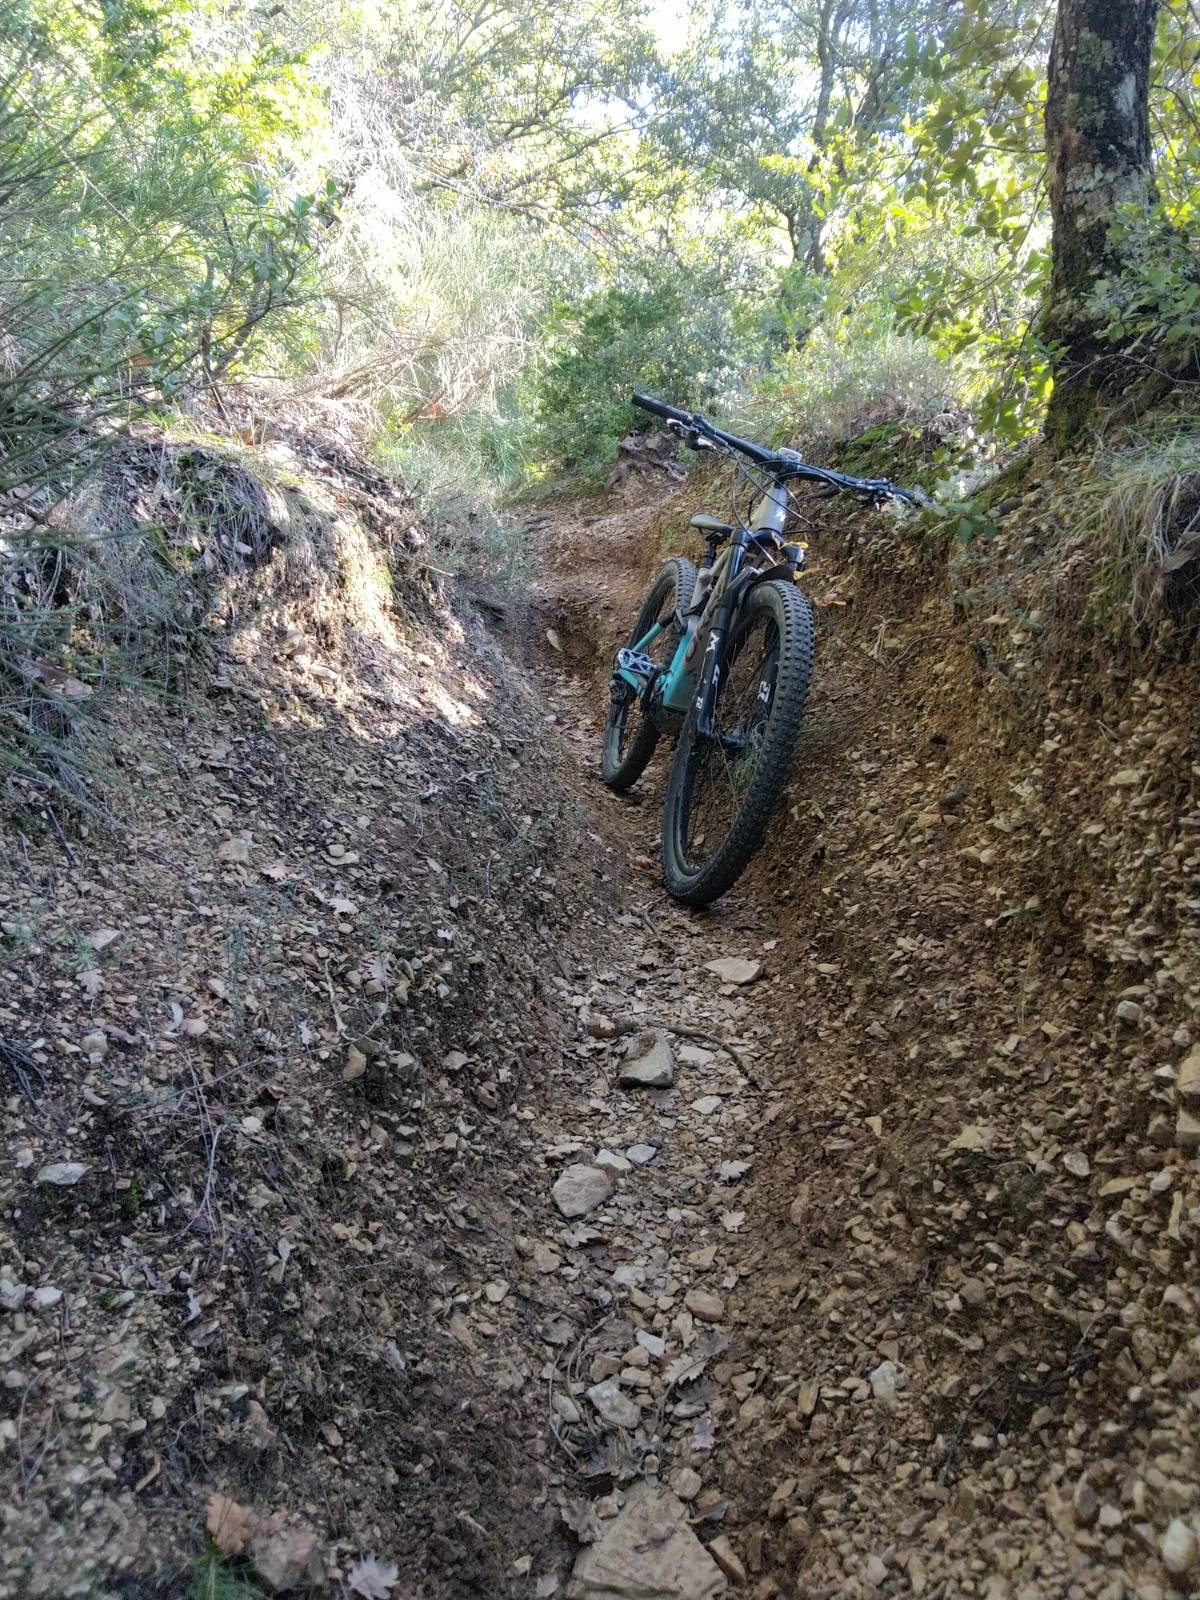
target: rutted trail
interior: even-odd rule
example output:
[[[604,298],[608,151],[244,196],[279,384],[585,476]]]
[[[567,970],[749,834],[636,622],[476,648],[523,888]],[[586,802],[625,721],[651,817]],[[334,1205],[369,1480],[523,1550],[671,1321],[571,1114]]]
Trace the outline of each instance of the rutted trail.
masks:
[[[1185,663],[1160,662],[1153,677],[1082,658],[1030,694],[1029,630],[1015,630],[1026,504],[991,552],[994,613],[948,597],[944,553],[907,541],[874,514],[824,507],[811,541],[820,648],[807,737],[769,842],[734,891],[703,913],[682,911],[658,887],[656,835],[666,747],[632,796],[618,800],[599,784],[597,754],[607,664],[667,540],[683,541],[693,488],[549,510],[531,529],[538,572],[529,609],[503,602],[504,648],[430,587],[408,517],[364,529],[379,507],[335,467],[318,498],[307,462],[307,519],[264,568],[224,592],[205,669],[187,706],[127,705],[118,749],[131,797],[117,829],[63,845],[33,823],[6,857],[1,1041],[11,1081],[1,1254],[6,1524],[0,1594],[181,1595],[190,1591],[206,1512],[216,1560],[274,1587],[321,1571],[347,1595],[396,1568],[390,1600],[752,1596],[1158,1597],[1193,1591],[1197,1505],[1197,982],[1190,771],[1195,686]]]

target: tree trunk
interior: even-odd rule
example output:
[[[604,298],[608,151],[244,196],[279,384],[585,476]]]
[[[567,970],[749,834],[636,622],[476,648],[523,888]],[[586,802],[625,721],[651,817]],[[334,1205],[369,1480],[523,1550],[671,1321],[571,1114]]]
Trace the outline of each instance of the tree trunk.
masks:
[[[1079,435],[1106,389],[1111,390],[1120,364],[1115,347],[1098,336],[1105,317],[1088,303],[1100,279],[1119,279],[1138,251],[1148,248],[1147,230],[1126,225],[1131,212],[1145,214],[1153,198],[1148,105],[1149,74],[1159,0],[1060,0],[1050,57],[1045,121],[1053,234],[1051,278],[1041,317],[1041,332],[1055,350],[1056,378],[1045,429],[1051,442],[1065,448]]]

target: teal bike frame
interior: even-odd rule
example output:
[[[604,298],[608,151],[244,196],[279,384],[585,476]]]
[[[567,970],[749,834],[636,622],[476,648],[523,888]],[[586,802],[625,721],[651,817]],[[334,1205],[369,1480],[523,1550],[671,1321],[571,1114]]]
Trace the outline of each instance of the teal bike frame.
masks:
[[[663,712],[683,716],[695,699],[704,718],[720,650],[738,601],[752,585],[769,577],[793,577],[803,555],[798,546],[786,546],[787,560],[780,561],[782,536],[789,511],[785,486],[776,482],[761,495],[754,508],[750,527],[731,530],[729,546],[717,560],[713,544],[708,562],[700,570],[696,596],[682,619],[685,631],[670,663],[661,671],[647,661],[648,670],[641,670],[642,663],[632,664],[631,658],[643,656],[664,631],[677,625],[675,616],[658,623],[622,654],[615,672],[643,698],[658,684],[657,703]],[[746,570],[747,555],[768,557],[769,568]]]

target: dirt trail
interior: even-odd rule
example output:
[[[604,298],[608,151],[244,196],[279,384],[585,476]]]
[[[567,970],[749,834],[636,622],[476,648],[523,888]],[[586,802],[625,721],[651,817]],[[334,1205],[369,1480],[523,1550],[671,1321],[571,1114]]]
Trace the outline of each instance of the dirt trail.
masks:
[[[1038,698],[1014,692],[1022,660],[1001,606],[981,624],[948,607],[944,553],[925,554],[874,515],[827,508],[812,538],[821,645],[807,739],[771,840],[734,892],[703,914],[674,907],[657,884],[657,833],[665,751],[631,798],[608,795],[595,771],[607,654],[701,489],[631,482],[626,503],[553,507],[533,524],[534,601],[449,615],[404,557],[383,594],[339,512],[326,530],[343,590],[313,601],[320,541],[229,593],[205,690],[185,711],[131,705],[121,759],[132,799],[120,834],[79,839],[70,856],[47,826],[7,840],[0,1029],[11,1086],[0,1263],[6,1537],[0,1595],[183,1596],[214,1574],[277,1589],[321,1566],[341,1597],[717,1596],[1183,1596],[1195,1590],[1198,1187],[1193,1153],[1195,960],[1189,758],[1194,686],[1182,665],[1141,681],[1085,662]]]

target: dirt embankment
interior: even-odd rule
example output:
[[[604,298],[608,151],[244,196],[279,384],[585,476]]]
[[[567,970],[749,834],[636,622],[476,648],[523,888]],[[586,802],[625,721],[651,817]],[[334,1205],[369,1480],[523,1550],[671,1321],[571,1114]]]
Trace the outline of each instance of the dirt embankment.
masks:
[[[7,1074],[0,1362],[6,1528],[0,1594],[250,1597],[319,1581],[343,1597],[596,1596],[652,1576],[667,1596],[1166,1595],[1195,1589],[1197,1330],[1195,1088],[1194,681],[1183,652],[1142,664],[1075,648],[1028,571],[1039,496],[1012,505],[984,565],[970,568],[840,504],[823,507],[810,562],[822,637],[808,735],[773,837],[736,891],[704,915],[663,899],[655,869],[662,757],[630,800],[608,797],[594,775],[606,651],[622,632],[665,542],[682,548],[696,485],[549,510],[534,529],[535,603],[444,604],[412,541],[380,539],[354,473],[306,489],[311,516],[258,570],[226,586],[200,691],[185,703],[130,701],[121,713],[119,821],[62,838],[33,808],[6,824],[0,1031]]]

